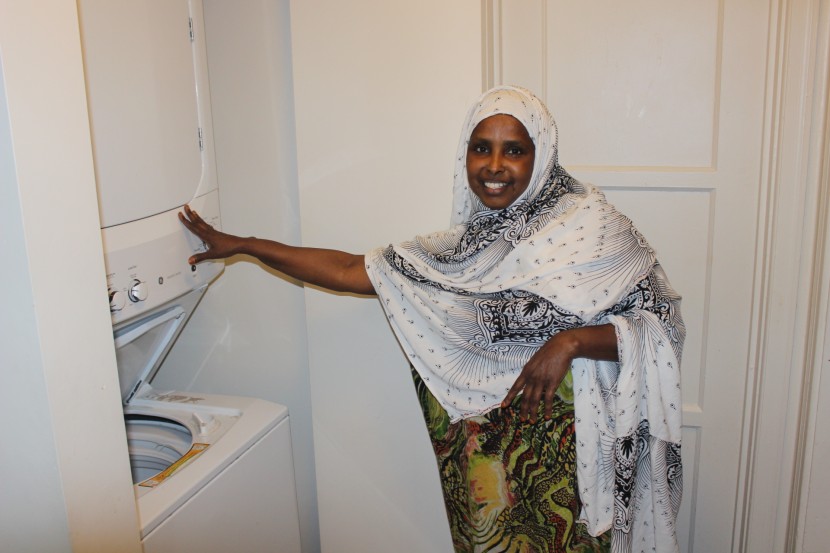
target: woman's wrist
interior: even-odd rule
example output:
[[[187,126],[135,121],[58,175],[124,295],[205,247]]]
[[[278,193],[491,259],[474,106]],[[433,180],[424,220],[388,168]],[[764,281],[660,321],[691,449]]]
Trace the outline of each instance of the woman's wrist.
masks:
[[[571,361],[581,356],[583,345],[580,340],[579,334],[576,331],[581,329],[568,329],[559,332],[552,337],[544,347],[554,349],[561,355],[565,356]]]
[[[235,254],[251,255],[256,257],[256,249],[255,244],[258,239],[255,237],[246,237],[236,236],[232,248]]]
[[[599,360],[618,361],[616,333],[613,325],[609,324],[594,326],[586,326],[562,331],[556,334],[549,342],[551,346],[556,348],[571,359],[584,358]]]

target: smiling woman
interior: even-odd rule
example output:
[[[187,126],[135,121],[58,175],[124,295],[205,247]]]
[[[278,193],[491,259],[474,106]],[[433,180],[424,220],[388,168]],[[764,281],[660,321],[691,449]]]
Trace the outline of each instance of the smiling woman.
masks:
[[[606,201],[603,192],[570,176],[558,163],[557,133],[553,118],[539,98],[523,88],[504,86],[487,91],[471,108],[464,125],[456,159],[452,228],[368,253],[366,267],[390,323],[416,373],[415,381],[438,463],[456,553],[496,552],[589,552],[633,550],[677,551],[675,520],[679,506],[682,473],[680,469],[679,362],[685,331],[679,311],[679,297],[672,289],[651,248],[629,220]]]
[[[630,551],[633,543],[648,550],[676,551],[675,523],[682,479],[679,451],[679,360],[685,334],[679,302],[651,248],[628,219],[607,202],[602,192],[571,177],[558,163],[556,126],[546,107],[533,93],[517,87],[500,87],[485,93],[467,114],[456,160],[452,225],[449,229],[370,251],[365,257],[333,250],[294,247],[267,240],[231,236],[212,229],[194,212],[186,208],[181,221],[210,246],[192,258],[191,263],[245,252],[290,276],[334,290],[378,295],[389,322],[409,360],[438,463],[455,553],[514,551],[558,553],[600,551]]]

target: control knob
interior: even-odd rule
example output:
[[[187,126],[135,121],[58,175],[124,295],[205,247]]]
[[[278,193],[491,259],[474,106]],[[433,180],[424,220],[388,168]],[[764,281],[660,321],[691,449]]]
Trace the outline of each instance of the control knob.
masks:
[[[109,294],[110,310],[112,312],[120,311],[125,306],[126,300],[124,293],[118,290],[109,290]]]
[[[146,300],[148,296],[148,287],[146,283],[139,280],[135,279],[132,283],[128,291],[129,299],[133,302],[137,302]]]

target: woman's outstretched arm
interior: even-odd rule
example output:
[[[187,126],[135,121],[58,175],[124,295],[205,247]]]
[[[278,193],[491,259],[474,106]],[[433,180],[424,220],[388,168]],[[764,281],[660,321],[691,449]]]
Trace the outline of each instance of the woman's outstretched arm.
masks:
[[[269,240],[252,237],[241,237],[217,231],[186,204],[183,213],[179,213],[179,218],[186,228],[201,239],[209,247],[205,252],[192,255],[188,262],[193,264],[210,259],[220,259],[239,254],[246,254],[256,258],[266,265],[301,281],[335,291],[371,295],[375,294],[373,286],[365,270],[364,256],[352,254],[336,250],[296,247]]]

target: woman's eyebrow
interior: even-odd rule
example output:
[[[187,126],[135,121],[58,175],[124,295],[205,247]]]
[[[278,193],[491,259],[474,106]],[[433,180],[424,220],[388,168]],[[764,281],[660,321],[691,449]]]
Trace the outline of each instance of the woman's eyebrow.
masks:
[[[517,146],[525,148],[530,148],[535,149],[535,145],[532,141],[516,140],[508,140],[503,142],[506,146]]]

